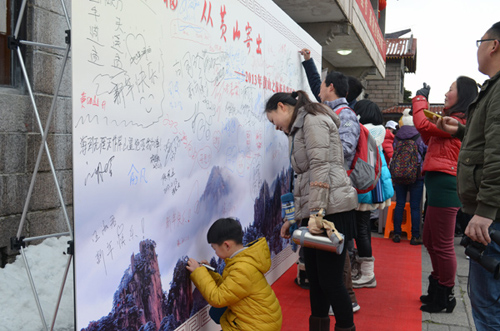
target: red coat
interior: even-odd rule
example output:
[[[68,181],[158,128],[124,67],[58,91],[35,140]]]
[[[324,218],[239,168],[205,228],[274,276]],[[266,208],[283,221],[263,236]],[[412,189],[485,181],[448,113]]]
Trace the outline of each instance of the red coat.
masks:
[[[461,142],[458,138],[454,138],[448,133],[441,130],[424,115],[423,110],[428,108],[428,103],[425,97],[417,96],[412,99],[413,109],[413,121],[415,126],[421,135],[424,142],[428,147],[423,166],[423,174],[427,171],[436,171],[446,173],[455,176],[457,175],[457,168],[458,156],[461,146]],[[464,125],[466,121],[465,118],[460,118],[451,116]]]
[[[394,134],[388,129],[386,129],[386,132],[384,140],[382,144],[383,151],[386,161],[387,165],[389,165],[390,161],[392,158],[394,151],[393,145],[394,139]]]

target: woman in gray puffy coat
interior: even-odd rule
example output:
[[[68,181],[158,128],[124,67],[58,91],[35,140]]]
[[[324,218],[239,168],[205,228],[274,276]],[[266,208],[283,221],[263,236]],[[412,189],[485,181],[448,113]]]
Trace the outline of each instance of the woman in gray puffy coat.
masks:
[[[311,102],[304,90],[291,93],[276,93],[267,101],[265,112],[269,121],[288,136],[292,167],[296,175],[294,185],[295,219],[301,226],[307,226],[310,216],[317,217],[321,209],[325,211],[323,217],[334,224],[338,231],[344,234],[346,242],[353,238],[355,231],[355,209],[358,203],[356,190],[352,186],[343,166],[344,160],[338,129],[340,122],[337,115],[328,107],[321,104]],[[339,254],[327,251],[304,247],[305,264],[310,284],[310,297],[311,315],[309,319],[309,330],[329,330],[329,308],[331,304],[336,319],[335,330],[355,330],[351,301],[343,280],[343,273],[346,250]],[[281,234],[283,238],[290,238],[290,228],[291,224],[288,220],[282,225]]]

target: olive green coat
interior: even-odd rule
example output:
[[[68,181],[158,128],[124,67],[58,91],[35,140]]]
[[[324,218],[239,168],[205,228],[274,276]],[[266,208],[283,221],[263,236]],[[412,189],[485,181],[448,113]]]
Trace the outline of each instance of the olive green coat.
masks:
[[[477,215],[495,220],[500,221],[499,209],[500,205],[500,78],[500,72],[493,77],[485,81],[477,98],[470,106],[466,126],[460,125],[456,135],[462,142],[458,160],[457,183],[457,189],[459,197],[463,205],[464,212],[471,215]]]

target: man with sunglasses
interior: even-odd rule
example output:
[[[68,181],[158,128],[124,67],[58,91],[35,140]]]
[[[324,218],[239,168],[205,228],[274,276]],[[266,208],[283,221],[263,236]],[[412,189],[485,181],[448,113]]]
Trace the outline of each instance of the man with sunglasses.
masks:
[[[500,74],[500,21],[487,30],[481,39],[476,41],[477,49],[478,71],[490,77],[484,83],[478,96],[469,107],[466,126],[459,124],[457,120],[450,117],[445,117],[437,121],[438,127],[461,139],[462,143],[459,155],[457,177],[457,190],[463,206],[462,210],[469,215],[473,215],[465,231],[466,235],[474,241],[487,245],[482,257],[490,257],[500,263],[500,245],[490,238],[490,230],[500,231]],[[488,271],[471,258],[469,275],[470,287],[470,296],[474,321],[478,331],[489,330],[500,330],[500,279],[495,279],[494,274]]]

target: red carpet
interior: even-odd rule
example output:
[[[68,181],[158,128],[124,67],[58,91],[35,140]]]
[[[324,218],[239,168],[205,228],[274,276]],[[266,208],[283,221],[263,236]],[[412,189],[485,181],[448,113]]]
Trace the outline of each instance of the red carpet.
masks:
[[[377,281],[377,288],[369,288],[355,289],[356,296],[361,309],[353,315],[357,331],[401,330],[410,331],[422,330],[422,318],[419,298],[421,294],[421,246],[411,246],[408,241],[404,240],[399,244],[394,244],[391,239],[377,238],[372,238],[372,247],[375,260],[375,273]],[[304,290],[293,283],[297,272],[297,268],[295,264],[279,278],[272,286],[280,302],[283,315],[283,325],[282,330],[308,330],[308,319],[310,314],[309,297],[308,290]],[[331,330],[334,330],[335,320],[331,315]]]

